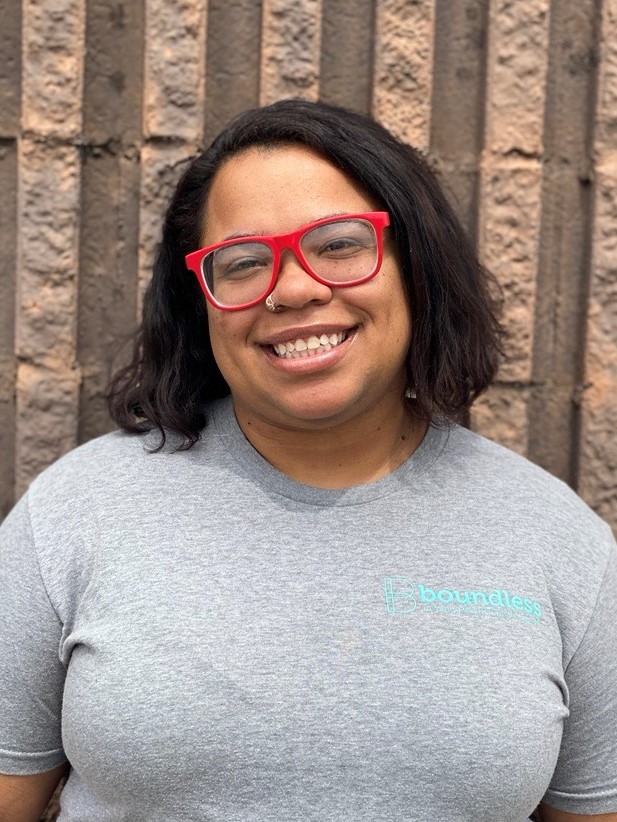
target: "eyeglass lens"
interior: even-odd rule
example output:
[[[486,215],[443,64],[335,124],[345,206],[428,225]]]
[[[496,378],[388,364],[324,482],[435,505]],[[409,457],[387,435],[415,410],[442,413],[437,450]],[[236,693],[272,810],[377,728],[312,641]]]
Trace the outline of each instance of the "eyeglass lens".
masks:
[[[360,218],[331,222],[308,230],[301,236],[300,247],[307,267],[320,278],[333,285],[348,284],[372,275],[376,266],[378,253],[376,231],[371,223]],[[266,295],[272,278],[274,259],[274,252],[266,242],[240,241],[214,250],[205,256],[202,262],[202,269],[207,286],[213,296],[221,305],[234,306],[257,300]]]

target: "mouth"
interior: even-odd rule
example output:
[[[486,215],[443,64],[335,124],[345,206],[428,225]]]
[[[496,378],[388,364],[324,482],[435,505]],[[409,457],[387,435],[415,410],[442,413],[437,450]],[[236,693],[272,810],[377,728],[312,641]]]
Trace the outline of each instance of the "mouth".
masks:
[[[305,359],[320,355],[335,348],[348,339],[354,329],[349,329],[342,332],[323,333],[319,335],[312,335],[306,338],[299,338],[274,344],[270,346],[270,350],[280,359],[297,359],[301,358]]]

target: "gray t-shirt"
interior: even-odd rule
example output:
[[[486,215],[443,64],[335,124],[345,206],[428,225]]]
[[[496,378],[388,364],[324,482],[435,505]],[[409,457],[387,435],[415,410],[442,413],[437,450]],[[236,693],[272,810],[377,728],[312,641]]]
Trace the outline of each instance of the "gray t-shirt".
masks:
[[[62,797],[61,822],[197,822],[377,822],[523,822],[541,799],[559,808],[584,815],[617,811],[617,555],[610,529],[564,485],[522,458],[462,428],[431,429],[408,462],[381,481],[335,492],[295,483],[266,463],[241,435],[228,399],[214,405],[202,442],[188,452],[147,454],[143,438],[114,433],[93,441],[66,455],[37,479],[0,529],[0,773],[27,774],[48,770],[68,759],[73,767]]]

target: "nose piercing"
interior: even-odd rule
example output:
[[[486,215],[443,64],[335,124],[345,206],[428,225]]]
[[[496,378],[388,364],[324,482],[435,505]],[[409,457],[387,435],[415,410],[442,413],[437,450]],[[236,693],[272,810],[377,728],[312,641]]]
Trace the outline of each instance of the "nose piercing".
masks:
[[[265,299],[265,305],[268,310],[272,312],[278,312],[282,307],[275,304],[271,294]]]

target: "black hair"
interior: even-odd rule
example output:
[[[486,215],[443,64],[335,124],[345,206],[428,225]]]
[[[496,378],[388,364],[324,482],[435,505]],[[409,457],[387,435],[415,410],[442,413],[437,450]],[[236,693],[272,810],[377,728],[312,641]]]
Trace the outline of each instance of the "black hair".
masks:
[[[136,334],[132,361],[114,376],[106,393],[112,419],[124,430],[136,433],[158,428],[164,445],[167,430],[182,435],[182,449],[194,446],[205,423],[205,403],[230,393],[214,358],[209,340],[205,301],[194,274],[186,269],[184,256],[200,247],[206,201],[216,172],[227,159],[251,147],[275,147],[282,144],[302,144],[316,151],[357,182],[390,214],[391,227],[411,314],[412,340],[406,363],[408,385],[416,393],[410,408],[419,419],[457,419],[489,385],[497,370],[502,332],[491,292],[492,278],[479,263],[470,243],[429,166],[417,150],[403,143],[370,117],[336,106],[299,100],[286,100],[245,112],[232,121],[203,153],[191,162],[177,186],[164,220],[162,239],[154,265],[153,276],[145,296],[142,322]]]

